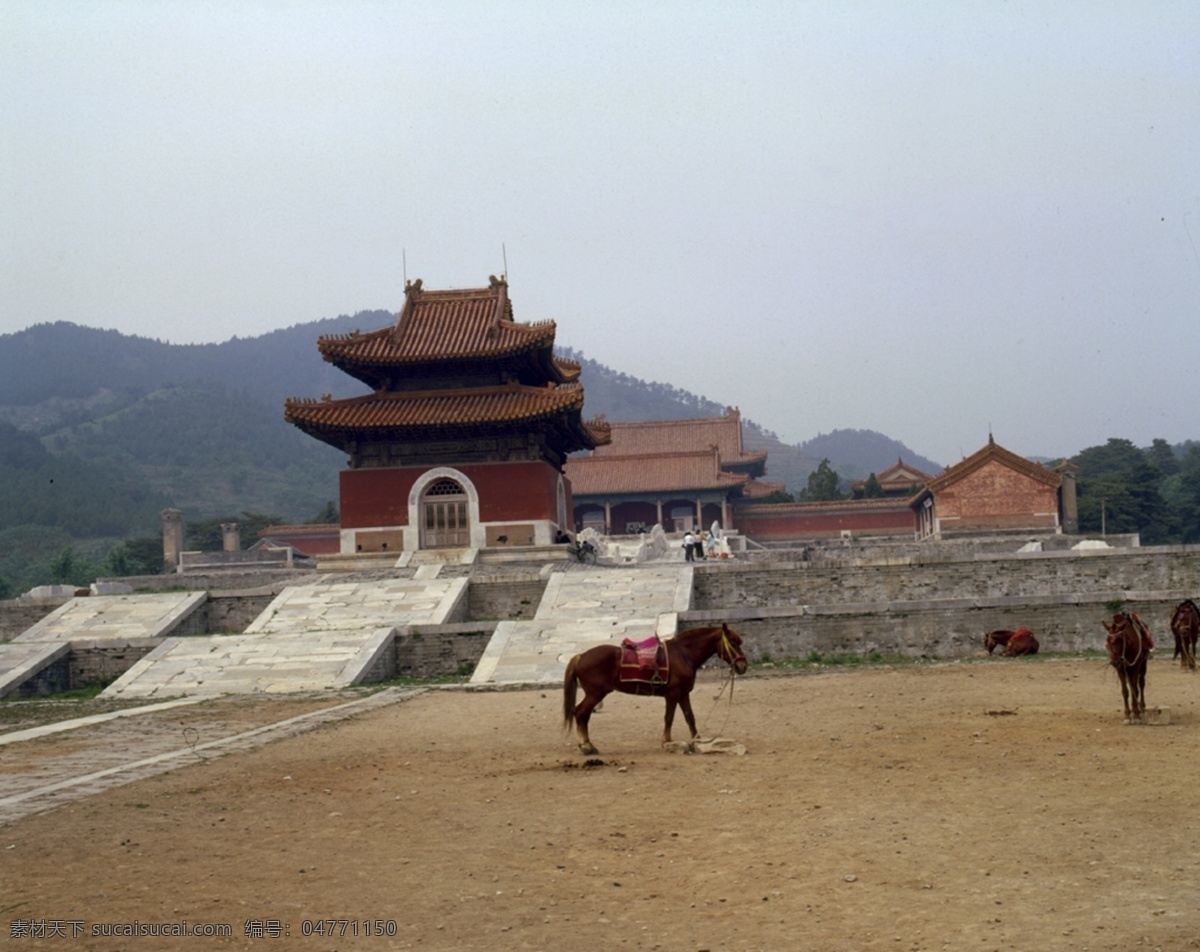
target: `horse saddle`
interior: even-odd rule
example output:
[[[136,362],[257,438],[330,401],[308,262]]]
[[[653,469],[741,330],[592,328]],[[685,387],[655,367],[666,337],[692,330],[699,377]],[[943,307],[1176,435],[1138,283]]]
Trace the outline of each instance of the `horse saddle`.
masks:
[[[619,678],[623,682],[637,682],[648,685],[663,685],[667,683],[669,669],[665,645],[656,635],[636,643],[628,638],[622,640]]]

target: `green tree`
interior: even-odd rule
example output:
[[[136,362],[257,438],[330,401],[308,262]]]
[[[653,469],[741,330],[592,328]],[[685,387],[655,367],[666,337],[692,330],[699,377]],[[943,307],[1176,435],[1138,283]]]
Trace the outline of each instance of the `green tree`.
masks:
[[[340,521],[340,516],[338,507],[333,500],[328,500],[323,508],[310,520],[309,524],[324,525],[337,525]]]
[[[799,500],[808,502],[841,500],[843,496],[839,489],[839,477],[827,458],[822,460],[816,470],[809,474],[806,488],[800,492]]]
[[[78,587],[89,585],[98,575],[97,566],[87,558],[78,553],[73,545],[68,545],[49,561],[49,568],[51,579],[54,584],[72,585]]]
[[[1105,445],[1085,449],[1072,460],[1080,468],[1077,480],[1080,528],[1085,533],[1139,533],[1146,544],[1163,544],[1173,541],[1179,533],[1179,518],[1171,510],[1162,492],[1164,481],[1162,472],[1150,459],[1147,453],[1124,439],[1110,438]]]
[[[863,497],[871,499],[882,498],[884,493],[875,473],[871,472],[864,484],[863,491]]]

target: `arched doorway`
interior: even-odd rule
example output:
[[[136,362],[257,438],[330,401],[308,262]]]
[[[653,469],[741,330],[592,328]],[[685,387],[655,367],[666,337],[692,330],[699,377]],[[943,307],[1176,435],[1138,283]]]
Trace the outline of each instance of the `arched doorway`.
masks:
[[[442,477],[430,483],[421,495],[421,548],[462,548],[470,545],[470,528],[468,514],[468,494],[454,478]]]

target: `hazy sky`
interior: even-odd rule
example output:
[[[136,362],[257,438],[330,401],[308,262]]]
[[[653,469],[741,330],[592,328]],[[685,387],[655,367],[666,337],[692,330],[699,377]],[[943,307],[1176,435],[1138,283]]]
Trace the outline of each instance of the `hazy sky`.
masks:
[[[557,320],[559,342],[613,368],[732,404],[791,443],[842,427],[876,429],[945,464],[995,439],[1021,455],[1065,456],[1110,438],[1200,440],[1200,6],[1194,1],[704,2],[287,2],[0,0],[0,334],[59,319],[177,342],[218,341],[365,309],[399,310],[406,275],[434,288],[480,286],[506,266],[517,320]]]

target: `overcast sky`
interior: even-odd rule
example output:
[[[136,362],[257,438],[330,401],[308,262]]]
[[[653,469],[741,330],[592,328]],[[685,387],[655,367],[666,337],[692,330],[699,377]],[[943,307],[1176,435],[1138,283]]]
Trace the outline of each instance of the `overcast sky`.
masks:
[[[1135,441],[1200,439],[1200,6],[1194,1],[704,2],[353,2],[0,0],[0,334],[58,319],[181,343],[219,341],[365,309],[400,309],[405,275],[432,288],[481,286],[506,269],[518,321],[557,320],[559,341],[612,368],[726,402],[793,443],[846,426],[878,430],[947,465],[994,438],[1021,455],[1066,456],[1115,436]]]

